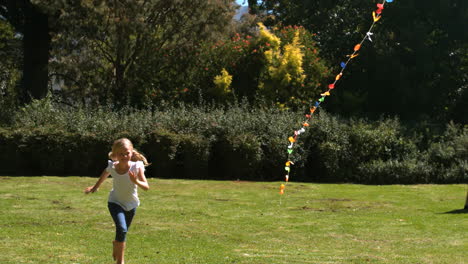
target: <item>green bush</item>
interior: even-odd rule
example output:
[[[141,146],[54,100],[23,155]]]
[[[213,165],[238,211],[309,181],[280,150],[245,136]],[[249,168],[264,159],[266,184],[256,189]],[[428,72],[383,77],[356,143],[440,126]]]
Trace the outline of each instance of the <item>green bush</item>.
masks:
[[[14,174],[87,175],[98,175],[105,166],[108,152],[113,140],[120,137],[129,137],[137,148],[143,152],[153,164],[147,169],[147,175],[156,177],[182,178],[255,179],[260,178],[268,180],[280,173],[268,166],[273,162],[265,161],[264,152],[277,159],[274,163],[279,164],[285,162],[286,156],[278,154],[276,142],[287,141],[283,136],[291,125],[293,112],[281,112],[274,108],[267,110],[253,109],[246,103],[238,103],[221,108],[206,106],[197,107],[188,105],[164,106],[152,111],[148,110],[122,109],[115,112],[108,106],[88,110],[84,107],[71,108],[58,105],[49,97],[43,100],[37,100],[17,111],[14,117],[15,123],[0,131],[0,142],[17,156],[5,155],[0,158],[21,167],[17,169],[6,169],[0,173]],[[216,167],[222,168],[224,172],[211,169]]]
[[[426,183],[430,183],[431,168],[426,161],[415,159],[395,160],[391,159],[386,161],[380,160],[373,160],[359,165],[358,172],[361,177],[357,178],[357,182],[372,184],[405,184]]]
[[[382,176],[380,169],[382,164],[390,169],[407,168],[407,173],[411,174],[411,165],[407,163],[417,151],[417,147],[413,142],[402,135],[402,129],[398,120],[394,119],[387,119],[373,123],[365,122],[361,120],[352,122],[350,129],[350,150],[352,158],[350,162],[351,166],[349,170],[353,170],[353,181],[362,182],[373,182],[373,178]],[[370,171],[364,172],[358,168],[365,164],[375,164],[375,175]],[[388,182],[392,182],[389,178]]]
[[[211,178],[220,179],[234,179],[249,180],[256,179],[260,173],[258,169],[261,161],[263,157],[261,148],[261,144],[257,137],[253,135],[244,133],[246,134],[232,135],[219,138],[213,145],[211,149],[210,172]]]
[[[433,169],[432,178],[435,182],[457,182],[466,181],[468,177],[468,128],[459,126],[452,123],[449,123],[444,134],[442,136],[437,142],[432,142],[427,151],[427,157],[428,163],[430,163]]]
[[[72,108],[57,105],[49,98],[32,103],[16,111],[11,124],[0,125],[0,161],[9,166],[3,166],[0,173],[10,175],[99,175],[106,165],[111,145],[116,138],[127,137],[132,140],[136,148],[145,154],[152,165],[147,168],[148,177],[241,180],[283,180],[285,174],[284,165],[287,160],[288,137],[294,135],[294,131],[300,129],[304,120],[302,112],[282,111],[275,108],[253,108],[247,103],[234,103],[225,107],[197,106],[184,105],[172,106],[165,105],[155,110],[138,110],[127,108],[115,111],[109,106],[88,110],[83,107]],[[386,184],[401,183],[450,183],[467,181],[468,140],[467,129],[453,124],[448,125],[444,134],[432,137],[427,149],[421,149],[418,135],[410,137],[406,135],[404,126],[396,119],[384,119],[372,122],[367,120],[346,120],[328,114],[322,110],[311,119],[309,128],[299,136],[290,159],[294,162],[290,176],[291,181],[346,182]]]
[[[9,166],[2,170],[1,174],[25,175],[98,175],[106,165],[105,161],[107,156],[109,143],[97,137],[90,135],[84,135],[68,133],[61,130],[54,130],[53,127],[43,127],[30,130],[0,130],[0,144],[5,147],[0,158],[3,162],[8,162]]]
[[[362,119],[358,120],[341,120],[322,112],[318,121],[313,124],[309,142],[310,150],[308,161],[309,165],[307,174],[314,180],[329,182],[343,181],[348,182],[382,182],[382,172],[394,167],[400,167],[417,154],[418,150],[414,142],[403,135],[403,129],[397,119],[387,119],[376,122],[370,122]],[[390,178],[387,182],[391,182]]]
[[[178,134],[164,130],[155,130],[147,136],[145,141],[142,145],[141,151],[149,158],[152,165],[148,168],[147,175],[151,177],[168,178],[190,178],[194,179],[201,178],[206,178],[209,158],[209,141],[205,141],[200,135],[192,134]]]
[[[322,111],[311,124],[305,143],[308,147],[309,155],[308,154],[306,173],[305,177],[311,180],[328,182],[345,181],[349,180],[351,172],[348,168],[352,159],[350,151],[349,132],[349,127],[346,122],[330,115]]]

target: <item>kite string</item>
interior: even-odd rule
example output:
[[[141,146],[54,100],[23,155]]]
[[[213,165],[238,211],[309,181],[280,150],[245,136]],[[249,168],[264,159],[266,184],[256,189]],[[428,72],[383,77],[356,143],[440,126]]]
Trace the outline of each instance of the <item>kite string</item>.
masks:
[[[338,82],[350,61],[358,55],[357,53],[360,49],[363,44],[367,39],[372,42],[371,35],[373,35],[372,30],[380,18],[386,2],[393,2],[393,0],[383,0],[381,4],[377,4],[378,10],[372,13],[373,17],[373,22],[363,38],[354,48],[354,52],[348,56],[348,61],[340,63],[342,68],[338,75],[335,78],[334,82],[328,85],[328,90],[320,95],[323,97],[318,100],[314,105],[310,107],[310,114],[306,114],[307,120],[303,121],[303,126],[301,129],[294,131],[294,137],[289,137],[290,144],[288,147],[288,153],[286,165],[285,170],[288,172],[285,176],[285,181],[280,187],[280,206],[282,202],[282,198],[285,189],[289,181],[291,166],[295,164],[291,160],[291,155],[293,151],[293,146],[297,139],[300,134],[305,132],[305,128],[309,126],[308,122],[313,116],[315,111],[320,105],[320,103],[324,101],[325,96],[330,95],[330,91],[335,88],[335,84]]]

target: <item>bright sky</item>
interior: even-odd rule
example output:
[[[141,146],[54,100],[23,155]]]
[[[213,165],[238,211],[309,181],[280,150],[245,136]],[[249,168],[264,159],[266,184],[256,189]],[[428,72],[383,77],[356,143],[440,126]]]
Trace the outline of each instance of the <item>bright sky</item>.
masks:
[[[240,5],[244,5],[247,6],[247,1],[245,0],[236,0],[236,3]],[[242,3],[245,1],[245,4]]]

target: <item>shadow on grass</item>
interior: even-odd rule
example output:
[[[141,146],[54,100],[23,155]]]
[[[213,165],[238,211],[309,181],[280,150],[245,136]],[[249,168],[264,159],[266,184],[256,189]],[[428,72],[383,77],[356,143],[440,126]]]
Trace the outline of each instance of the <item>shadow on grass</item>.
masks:
[[[465,209],[458,209],[450,211],[443,213],[444,214],[464,214],[468,213],[468,208],[463,208]]]

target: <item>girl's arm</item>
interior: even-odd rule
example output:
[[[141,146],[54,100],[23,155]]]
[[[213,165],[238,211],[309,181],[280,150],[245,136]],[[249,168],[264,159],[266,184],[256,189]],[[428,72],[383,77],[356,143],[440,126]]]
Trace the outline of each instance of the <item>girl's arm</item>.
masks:
[[[84,192],[85,192],[85,194],[93,193],[97,191],[102,183],[107,179],[110,174],[110,173],[105,170],[101,173],[101,174],[98,180],[94,186],[87,187]]]
[[[131,171],[129,171],[130,180],[141,188],[146,191],[150,189],[150,188],[144,173],[144,170],[140,168],[141,169],[138,169],[137,175]]]

